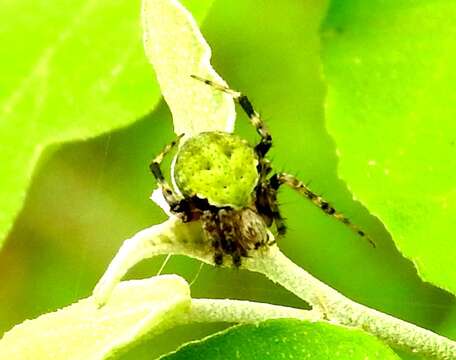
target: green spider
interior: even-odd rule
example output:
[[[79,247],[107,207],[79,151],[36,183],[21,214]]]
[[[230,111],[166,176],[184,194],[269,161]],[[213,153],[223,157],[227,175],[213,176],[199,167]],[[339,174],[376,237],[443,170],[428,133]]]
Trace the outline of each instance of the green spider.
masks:
[[[349,219],[339,212],[320,196],[311,191],[305,184],[292,175],[285,173],[273,173],[269,160],[265,158],[272,144],[272,137],[265,125],[247,97],[241,93],[208,80],[192,75],[192,77],[232,96],[245,112],[260,136],[260,142],[253,147],[245,140],[234,134],[220,131],[202,132],[187,140],[181,147],[176,158],[174,168],[174,190],[166,181],[160,168],[163,158],[179,141],[183,134],[166,146],[150,165],[151,171],[157,180],[172,213],[180,217],[182,221],[187,222],[200,220],[206,237],[214,250],[214,264],[223,265],[225,256],[230,256],[235,267],[241,266],[242,258],[249,256],[249,252],[274,243],[270,238],[267,230],[274,225],[278,236],[283,236],[287,230],[277,202],[277,193],[280,186],[286,184],[303,195],[324,212],[342,222],[375,246],[362,230],[351,223]]]

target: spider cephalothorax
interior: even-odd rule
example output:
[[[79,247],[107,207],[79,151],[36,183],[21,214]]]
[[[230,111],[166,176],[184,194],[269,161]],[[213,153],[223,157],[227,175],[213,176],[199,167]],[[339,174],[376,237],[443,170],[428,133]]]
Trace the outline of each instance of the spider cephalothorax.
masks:
[[[249,257],[249,252],[274,242],[269,236],[268,228],[274,225],[278,235],[285,234],[286,229],[277,204],[277,191],[282,184],[287,184],[305,196],[327,214],[332,216],[352,228],[361,236],[366,236],[344,216],[336,211],[329,203],[314,193],[303,183],[290,174],[276,173],[272,175],[270,163],[265,157],[272,144],[272,138],[259,116],[245,95],[207,80],[193,76],[205,83],[232,95],[245,112],[261,137],[260,142],[253,147],[237,135],[219,131],[199,133],[182,144],[175,161],[173,177],[175,185],[173,190],[167,183],[160,169],[160,164],[165,154],[171,150],[179,141],[181,137],[171,143],[155,158],[150,167],[160,186],[172,212],[181,217],[184,222],[200,220],[206,237],[214,250],[214,262],[219,265],[223,263],[225,255],[231,256],[234,266],[240,266],[242,257]]]

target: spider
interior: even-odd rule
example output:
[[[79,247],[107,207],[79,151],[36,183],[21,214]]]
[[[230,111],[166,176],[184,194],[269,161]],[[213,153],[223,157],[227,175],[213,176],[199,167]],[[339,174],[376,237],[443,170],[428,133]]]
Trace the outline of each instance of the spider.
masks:
[[[257,250],[268,245],[272,245],[275,241],[269,238],[268,229],[274,226],[279,237],[286,233],[286,227],[277,202],[277,193],[280,186],[287,185],[303,195],[321,210],[349,227],[359,235],[366,238],[371,244],[375,246],[366,234],[320,196],[311,191],[305,184],[292,175],[285,173],[273,173],[270,161],[265,157],[272,145],[272,137],[268,130],[246,95],[212,81],[192,75],[193,78],[231,95],[244,111],[260,136],[260,141],[253,147],[237,135],[221,131],[201,132],[183,143],[175,158],[173,177],[173,189],[166,181],[161,170],[160,165],[165,155],[178,144],[183,134],[166,146],[150,164],[150,169],[157,181],[169,206],[171,212],[180,217],[183,222],[201,221],[204,234],[214,251],[213,261],[217,265],[222,265],[226,256],[231,257],[233,266],[240,267],[243,257],[248,257],[250,251]]]

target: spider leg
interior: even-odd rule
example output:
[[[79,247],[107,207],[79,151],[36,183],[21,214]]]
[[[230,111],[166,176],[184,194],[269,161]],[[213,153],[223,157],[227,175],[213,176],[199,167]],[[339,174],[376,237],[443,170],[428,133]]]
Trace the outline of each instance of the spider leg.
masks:
[[[218,222],[219,224],[218,214],[214,214],[209,210],[204,210],[201,217],[202,225],[206,238],[211,244],[214,250],[214,257],[213,257],[215,265],[223,265],[223,252],[221,238],[220,236]]]
[[[260,178],[259,184],[256,189],[256,208],[259,213],[263,218],[267,226],[270,227],[274,221],[278,236],[282,236],[285,235],[287,229],[286,228],[285,222],[280,212],[279,207],[277,201],[277,190],[270,185],[269,180]]]
[[[276,227],[278,236],[284,236],[287,230],[284,219],[281,214],[276,200],[271,203],[271,211],[272,209],[274,223]]]
[[[242,257],[247,257],[248,255],[249,245],[244,242],[242,236],[239,231],[239,226],[240,220],[239,213],[230,209],[220,209],[218,213],[220,232],[222,235],[222,239],[221,246],[224,252],[225,253],[230,255],[234,266],[239,267],[242,262]]]
[[[233,98],[241,107],[249,118],[251,123],[256,129],[261,138],[260,142],[255,146],[255,150],[257,154],[261,161],[272,146],[272,137],[267,128],[265,124],[260,117],[260,115],[256,111],[247,96],[237,91],[220,84],[218,84],[210,80],[205,79],[195,75],[190,76],[206,84],[226,93],[230,94]]]
[[[377,247],[371,238],[362,230],[357,226],[351,223],[349,219],[333,207],[324,199],[310,190],[305,184],[292,175],[284,173],[278,173],[270,177],[270,185],[273,189],[277,189],[283,184],[287,185],[303,195],[324,212],[329,215],[335,218],[350,228],[360,236],[364,238],[374,247]]]
[[[152,161],[149,166],[150,170],[156,179],[163,193],[165,199],[169,204],[171,209],[175,208],[179,202],[178,196],[175,193],[164,177],[164,176],[161,170],[160,165],[165,155],[170,151],[177,145],[184,134],[182,134],[173,141],[164,147],[164,148]]]

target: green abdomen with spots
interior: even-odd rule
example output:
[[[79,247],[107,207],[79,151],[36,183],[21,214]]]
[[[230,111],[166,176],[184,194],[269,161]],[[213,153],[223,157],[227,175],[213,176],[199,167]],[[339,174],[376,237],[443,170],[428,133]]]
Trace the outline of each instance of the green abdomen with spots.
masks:
[[[208,200],[210,204],[217,206],[230,206],[236,208],[240,208],[250,205],[258,179],[258,173],[257,168],[258,160],[253,148],[243,139],[236,135],[223,132],[205,132],[192,137],[183,144],[177,155],[174,171],[175,183],[184,197],[195,196]]]

